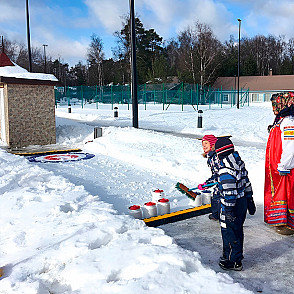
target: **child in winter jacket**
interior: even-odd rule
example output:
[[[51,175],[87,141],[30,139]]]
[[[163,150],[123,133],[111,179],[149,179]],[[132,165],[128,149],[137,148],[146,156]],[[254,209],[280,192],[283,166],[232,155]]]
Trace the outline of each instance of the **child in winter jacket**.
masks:
[[[256,209],[252,196],[253,194],[251,184],[248,178],[248,174],[244,163],[241,159],[237,151],[234,150],[234,146],[231,140],[226,137],[218,139],[215,144],[215,150],[217,159],[214,163],[216,172],[215,177],[220,195],[220,218],[221,232],[223,243],[223,254],[220,258],[219,265],[222,269],[229,270],[242,270],[243,248],[244,235],[243,230],[243,226],[246,216],[247,208],[250,214],[254,214]]]
[[[213,135],[209,134],[210,135],[205,135],[202,139],[202,145],[204,153],[203,152],[203,157],[207,158],[207,163],[211,170],[212,174],[212,176],[203,183],[198,185],[198,189],[200,190],[204,190],[206,189],[202,187],[207,184],[216,183],[216,175],[218,170],[218,166],[215,163],[216,159],[217,161],[217,156],[215,151],[215,144],[218,138]],[[219,220],[220,204],[220,195],[219,190],[217,186],[214,187],[212,198],[211,201],[211,209],[212,213],[210,214],[209,215],[209,219],[214,220]]]

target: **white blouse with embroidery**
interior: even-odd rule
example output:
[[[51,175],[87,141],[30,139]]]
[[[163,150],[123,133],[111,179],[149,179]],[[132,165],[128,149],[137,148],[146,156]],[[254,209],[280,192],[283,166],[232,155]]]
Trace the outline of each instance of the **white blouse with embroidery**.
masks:
[[[286,172],[290,172],[290,170],[294,168],[294,116],[288,116],[283,119],[280,125],[281,134],[282,148],[282,152],[280,162],[278,165],[278,171]]]

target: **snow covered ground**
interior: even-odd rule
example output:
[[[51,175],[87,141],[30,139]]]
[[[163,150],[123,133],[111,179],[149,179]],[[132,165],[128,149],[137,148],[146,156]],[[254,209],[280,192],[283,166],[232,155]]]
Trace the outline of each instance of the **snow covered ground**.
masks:
[[[191,107],[171,106],[164,112],[161,105],[139,106],[139,129],[132,128],[132,112],[124,105],[119,105],[119,117],[114,119],[111,105],[98,105],[72,106],[72,113],[67,113],[67,106],[56,108],[58,146],[79,147],[85,152],[95,154],[95,158],[75,162],[53,163],[31,163],[24,157],[13,155],[0,149],[0,189],[1,193],[0,224],[0,258],[5,274],[0,283],[0,293],[58,294],[71,293],[95,294],[100,293],[248,293],[254,292],[273,293],[291,293],[291,270],[282,273],[284,264],[290,265],[293,260],[293,237],[279,235],[263,224],[262,217],[265,145],[268,136],[266,127],[273,122],[274,117],[269,102],[238,109],[225,106],[200,107],[203,111],[203,128],[197,128],[198,113]],[[148,228],[143,221],[128,216],[128,206],[135,204],[142,205],[151,199],[151,191],[157,188],[164,190],[173,211],[189,207],[190,200],[174,188],[178,181],[193,187],[207,179],[211,174],[202,155],[201,141],[194,138],[212,133],[217,136],[231,134],[236,147],[246,164],[253,187],[255,200],[258,206],[258,214],[247,219],[245,229],[245,249],[244,270],[239,273],[226,272],[217,267],[217,260],[221,253],[221,238],[218,224],[208,220],[207,215],[155,228]],[[103,126],[103,136],[93,140],[93,128]],[[261,259],[263,251],[272,271],[264,264],[260,266],[254,262]],[[273,253],[274,264],[270,264],[270,254]],[[280,270],[273,276],[275,265]],[[284,281],[283,286],[279,284],[280,278]]]

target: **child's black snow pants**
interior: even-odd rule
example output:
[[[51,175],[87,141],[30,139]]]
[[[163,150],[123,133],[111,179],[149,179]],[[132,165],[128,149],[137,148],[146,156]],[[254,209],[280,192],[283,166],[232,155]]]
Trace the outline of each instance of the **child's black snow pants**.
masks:
[[[243,225],[246,217],[247,207],[247,197],[243,197],[236,200],[236,203],[234,208],[235,218],[234,222],[227,220],[225,213],[225,207],[221,206],[221,229],[223,244],[223,257],[233,262],[240,262],[243,258],[243,244],[244,240]]]
[[[219,220],[220,216],[220,195],[219,190],[217,193],[213,193],[211,200],[211,211],[214,218]]]

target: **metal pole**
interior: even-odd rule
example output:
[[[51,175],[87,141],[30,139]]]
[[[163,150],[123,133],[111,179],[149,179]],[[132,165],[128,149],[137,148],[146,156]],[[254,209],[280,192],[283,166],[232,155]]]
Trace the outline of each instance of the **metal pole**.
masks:
[[[163,109],[164,111],[164,92],[165,94],[164,86],[164,82],[163,84],[162,93],[162,97]]]
[[[144,85],[144,92],[145,106],[145,111],[147,108],[146,103],[147,105],[147,100],[146,87],[146,82]]]
[[[238,51],[238,90],[237,103],[237,107],[239,110],[239,88],[240,72],[240,39],[241,23],[241,19],[238,19],[239,25],[239,36]]]
[[[234,75],[234,79],[235,77],[234,82],[234,100],[231,105],[232,106],[235,104],[236,100],[236,75]]]
[[[2,51],[0,52],[4,53],[5,49],[4,51],[4,40],[2,35],[1,38],[1,45]]]
[[[182,89],[181,93],[182,107],[182,112],[184,108],[183,104],[184,106],[184,90],[183,81],[182,84]]]
[[[221,87],[221,91],[220,95],[221,101],[221,109],[222,107],[223,97],[222,88],[222,84]]]
[[[30,37],[30,33],[29,16],[29,5],[28,0],[26,0],[26,10],[27,26],[27,35],[28,49],[29,65],[29,72],[32,72],[32,63],[31,52]]]
[[[130,18],[131,38],[131,62],[132,82],[132,86],[131,90],[132,98],[133,121],[133,127],[138,128],[138,107],[137,86],[137,79],[136,58],[136,45],[135,26],[134,5],[134,0],[130,0],[129,2],[130,6]]]
[[[46,51],[45,47],[49,45],[43,44],[44,50],[44,73],[46,73]]]

